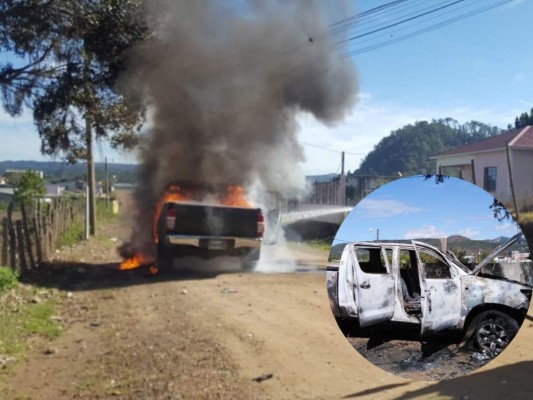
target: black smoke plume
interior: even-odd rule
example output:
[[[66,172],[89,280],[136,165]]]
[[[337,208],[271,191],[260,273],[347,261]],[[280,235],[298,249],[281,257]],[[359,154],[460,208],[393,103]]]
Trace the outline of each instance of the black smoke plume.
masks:
[[[141,162],[139,184],[136,195],[139,204],[138,229],[133,235],[137,242],[150,239],[151,214],[160,195],[169,182],[186,179],[203,182],[224,182],[247,186],[254,184],[268,189],[283,192],[305,185],[300,163],[303,159],[303,152],[297,141],[298,113],[310,113],[327,125],[342,119],[350,109],[356,96],[356,75],[352,59],[341,57],[342,48],[334,44],[323,2],[303,1],[247,1],[231,2],[214,0],[176,1],[148,1],[147,18],[154,37],[132,57],[134,73],[128,82],[146,96],[152,116],[140,154]]]

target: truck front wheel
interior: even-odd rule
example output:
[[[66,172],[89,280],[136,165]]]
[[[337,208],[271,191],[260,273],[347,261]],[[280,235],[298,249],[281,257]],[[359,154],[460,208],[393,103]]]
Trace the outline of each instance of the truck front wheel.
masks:
[[[517,321],[510,316],[502,312],[494,310],[489,310],[481,313],[471,321],[471,325],[473,329],[473,340],[477,348],[493,358],[502,352],[505,348],[512,340],[518,331],[519,327]]]

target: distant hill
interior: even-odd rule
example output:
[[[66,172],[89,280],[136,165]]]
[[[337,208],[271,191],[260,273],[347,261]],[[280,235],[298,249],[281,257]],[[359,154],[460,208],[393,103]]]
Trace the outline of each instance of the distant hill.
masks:
[[[86,163],[70,164],[61,162],[47,161],[0,161],[0,177],[4,174],[5,170],[36,170],[43,171],[46,182],[55,183],[65,181],[70,181],[79,179],[86,180],[87,168]],[[110,177],[115,176],[118,182],[135,183],[137,178],[138,165],[134,164],[108,163],[108,173]],[[105,180],[105,163],[95,163],[96,180]]]
[[[405,176],[419,174],[432,174],[436,172],[434,159],[429,161],[429,157],[437,153],[456,147],[479,141],[491,136],[502,133],[501,129],[476,121],[461,124],[450,118],[430,121],[417,121],[412,125],[410,124],[392,132],[389,136],[383,138],[363,160],[359,168],[354,173],[358,175],[383,175],[390,176],[400,172]]]
[[[0,161],[0,176],[2,176],[6,170],[36,170],[43,171],[46,182],[55,183],[65,181],[79,180],[86,180],[87,168],[86,163],[69,164],[61,162],[47,161],[38,161],[23,160],[19,161]],[[137,183],[138,164],[108,163],[108,172],[110,176],[116,175],[117,182],[128,183]],[[318,182],[328,182],[340,175],[331,173],[330,174],[306,176],[306,179]],[[95,163],[96,180],[105,180],[105,163]]]
[[[501,236],[494,239],[482,240],[473,240],[460,235],[453,235],[447,238],[447,248],[457,253],[459,251],[464,251],[468,254],[475,253],[479,251],[484,253],[492,251],[498,246],[506,242],[510,238]],[[340,259],[343,250],[346,244],[343,243],[332,246],[330,253],[330,258],[335,259]],[[439,239],[425,239],[421,238],[415,240],[424,242],[440,249],[440,243]],[[383,242],[407,243],[411,243],[411,240],[402,239],[396,240],[388,240],[383,240]]]

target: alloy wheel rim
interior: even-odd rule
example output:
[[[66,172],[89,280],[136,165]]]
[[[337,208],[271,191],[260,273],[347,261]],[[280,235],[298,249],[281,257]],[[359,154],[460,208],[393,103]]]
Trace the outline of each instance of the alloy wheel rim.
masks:
[[[492,321],[488,321],[479,328],[477,336],[479,346],[484,350],[486,350],[495,355],[501,353],[505,347],[509,344],[510,340],[509,336],[505,328],[502,324]]]

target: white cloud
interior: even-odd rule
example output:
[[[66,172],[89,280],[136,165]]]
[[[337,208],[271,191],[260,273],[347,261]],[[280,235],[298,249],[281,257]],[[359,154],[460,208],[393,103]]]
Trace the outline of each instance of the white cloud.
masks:
[[[503,222],[495,225],[494,228],[496,231],[502,234],[507,234],[511,235],[516,233],[517,229],[516,224],[508,222]]]
[[[406,107],[397,103],[393,104],[378,99],[370,93],[364,92],[359,95],[359,100],[345,120],[334,126],[325,126],[310,115],[302,114],[299,118],[300,128],[299,139],[303,142],[328,149],[335,150],[339,153],[319,149],[311,146],[303,145],[306,157],[306,161],[303,165],[304,172],[309,175],[323,174],[340,171],[341,151],[347,152],[345,158],[346,170],[353,171],[358,168],[365,155],[370,152],[381,139],[389,135],[392,131],[417,121],[450,117],[462,124],[473,119],[501,127],[505,127],[518,115],[523,111],[523,105],[519,104],[509,109],[468,107],[439,108],[425,107]]]
[[[61,155],[55,158],[50,156],[43,155],[40,151],[41,143],[37,130],[33,123],[33,118],[30,111],[25,110],[21,116],[17,117],[12,117],[0,108],[0,161],[7,160],[25,160],[46,161],[61,160]],[[136,163],[136,153],[119,152],[113,149],[106,143],[101,143],[95,142],[95,158],[96,162],[103,162],[106,155],[110,162],[123,163]]]
[[[478,237],[479,237],[480,233],[479,231],[471,228],[466,228],[456,233],[459,235],[466,237],[470,239],[474,239]]]
[[[404,236],[404,239],[431,238],[439,238],[447,236],[444,231],[437,228],[433,225],[424,225],[424,226],[417,228],[412,229],[407,231]]]
[[[363,212],[366,218],[388,218],[394,216],[405,214],[408,214],[421,211],[420,207],[414,207],[400,201],[394,200],[378,200],[365,198],[356,206],[357,210]]]
[[[310,175],[340,172],[341,158],[340,151],[345,151],[345,172],[357,169],[365,155],[370,152],[379,141],[393,131],[417,121],[448,117],[454,118],[461,123],[472,120],[477,120],[503,127],[524,111],[524,104],[517,102],[516,107],[511,109],[486,109],[470,107],[458,107],[449,109],[432,107],[407,107],[399,103],[392,103],[379,98],[370,92],[361,92],[351,114],[335,126],[326,126],[307,114],[302,114],[298,119],[301,128],[298,136],[301,141],[317,146],[338,151],[337,153],[302,144],[307,160],[302,166],[305,174]],[[0,138],[4,152],[0,150],[0,159],[32,159],[39,160],[46,159],[39,153],[40,141],[33,122],[31,112],[26,110],[21,117],[13,118],[0,109]],[[136,158],[131,155],[120,155],[115,152],[108,153],[106,148],[106,154],[118,162],[131,162]]]

